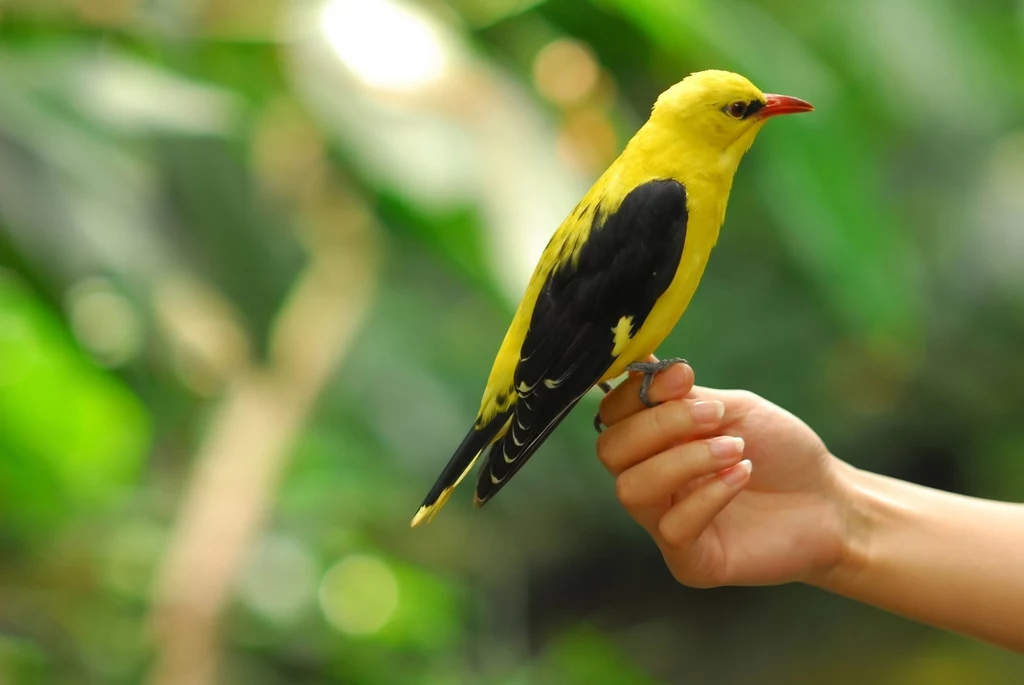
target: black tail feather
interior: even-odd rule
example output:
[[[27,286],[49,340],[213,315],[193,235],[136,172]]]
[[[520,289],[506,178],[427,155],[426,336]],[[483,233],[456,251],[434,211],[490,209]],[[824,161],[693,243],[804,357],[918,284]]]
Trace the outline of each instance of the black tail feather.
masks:
[[[472,467],[480,452],[487,447],[505,424],[511,414],[511,409],[496,416],[484,426],[478,429],[474,424],[452,456],[425,498],[412,522],[412,527],[431,519],[444,504],[453,489]]]

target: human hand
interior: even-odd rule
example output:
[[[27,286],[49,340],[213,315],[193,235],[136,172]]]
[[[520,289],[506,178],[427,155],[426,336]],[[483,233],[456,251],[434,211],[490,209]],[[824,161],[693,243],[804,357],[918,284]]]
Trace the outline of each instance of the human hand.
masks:
[[[628,513],[654,538],[675,578],[687,586],[766,585],[797,581],[815,582],[844,560],[849,517],[844,477],[853,469],[831,455],[822,441],[802,420],[751,392],[694,387],[693,369],[680,363],[657,375],[650,389],[651,400],[663,403],[649,410],[639,401],[640,374],[632,375],[604,398],[599,412],[607,429],[598,437],[597,450],[600,460],[616,478],[617,496]]]

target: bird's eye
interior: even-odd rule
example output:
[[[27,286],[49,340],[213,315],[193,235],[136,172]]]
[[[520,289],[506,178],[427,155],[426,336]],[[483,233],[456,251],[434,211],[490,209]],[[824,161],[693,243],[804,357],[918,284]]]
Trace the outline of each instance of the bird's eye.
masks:
[[[747,111],[748,103],[741,101],[736,101],[731,103],[725,108],[725,112],[731,117],[735,119],[742,119]]]

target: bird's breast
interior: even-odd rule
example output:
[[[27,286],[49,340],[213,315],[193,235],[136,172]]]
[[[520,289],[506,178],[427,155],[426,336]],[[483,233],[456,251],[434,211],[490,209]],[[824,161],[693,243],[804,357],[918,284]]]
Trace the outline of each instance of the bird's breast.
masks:
[[[689,215],[686,236],[680,261],[670,285],[657,301],[644,322],[627,344],[621,345],[621,353],[602,380],[609,380],[622,374],[630,363],[646,360],[659,346],[673,329],[687,308],[696,290],[718,237],[723,215],[716,202],[701,202],[699,195],[695,199],[692,194],[688,203]]]

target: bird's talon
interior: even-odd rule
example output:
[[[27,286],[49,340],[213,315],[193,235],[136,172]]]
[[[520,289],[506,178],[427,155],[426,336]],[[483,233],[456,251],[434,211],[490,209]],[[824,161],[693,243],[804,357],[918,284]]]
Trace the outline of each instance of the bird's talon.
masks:
[[[657,373],[661,372],[678,363],[688,364],[687,360],[680,358],[669,358],[671,359],[660,360],[656,362],[636,362],[626,367],[626,371],[633,372],[643,373],[644,375],[639,394],[641,401],[646,407],[651,408],[658,406],[660,403],[651,401],[648,394],[651,385]]]
[[[603,425],[600,416],[600,411],[594,417],[594,424],[595,430],[600,434],[603,430]],[[607,381],[601,381],[597,385],[606,395],[612,391],[612,387]]]

